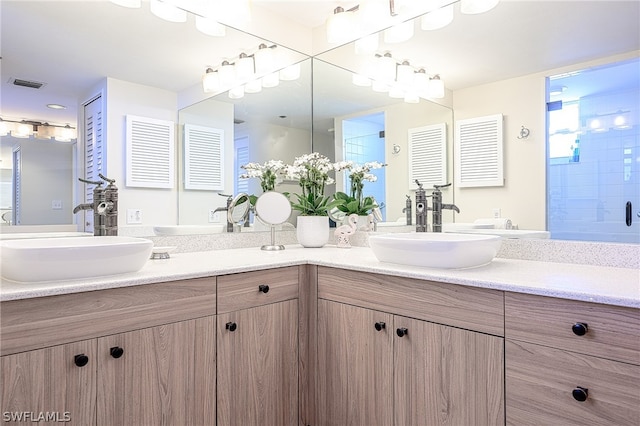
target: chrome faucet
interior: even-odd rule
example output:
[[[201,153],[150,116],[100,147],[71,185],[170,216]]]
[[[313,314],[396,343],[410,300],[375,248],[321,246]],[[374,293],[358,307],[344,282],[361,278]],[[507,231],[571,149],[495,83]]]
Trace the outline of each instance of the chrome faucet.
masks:
[[[234,230],[234,224],[229,220],[229,216],[228,214],[229,208],[233,200],[233,195],[229,195],[220,193],[217,194],[224,197],[227,197],[226,203],[226,207],[219,207],[214,210],[214,213],[224,211],[225,213],[227,225],[226,230],[226,232],[233,232]]]
[[[116,236],[118,233],[118,190],[115,184],[115,180],[108,178],[101,174],[99,176],[103,181],[93,181],[81,178],[78,179],[84,183],[96,185],[93,191],[93,202],[80,204],[73,208],[73,213],[75,214],[82,210],[94,210],[93,219],[94,236]],[[101,188],[104,180],[108,184],[106,188]]]
[[[460,214],[459,208],[455,204],[446,204],[442,203],[442,193],[439,189],[452,185],[449,183],[445,185],[434,185],[434,190],[431,195],[432,199],[432,207],[428,209],[432,211],[432,232],[442,232],[442,210],[445,209],[452,210]]]
[[[406,225],[412,225],[412,201],[409,195],[406,195],[407,201],[406,199],[406,204],[405,208],[403,208],[402,212],[406,214]]]
[[[428,228],[427,221],[427,210],[429,210],[427,202],[427,197],[424,189],[421,183],[416,179],[415,181],[418,186],[415,197],[416,199],[416,232],[427,232]]]

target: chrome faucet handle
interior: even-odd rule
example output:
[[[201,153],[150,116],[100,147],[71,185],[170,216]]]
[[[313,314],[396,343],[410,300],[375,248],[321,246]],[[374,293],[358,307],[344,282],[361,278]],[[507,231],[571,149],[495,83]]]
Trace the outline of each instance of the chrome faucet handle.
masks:
[[[115,179],[110,179],[104,176],[103,174],[99,173],[98,176],[102,179],[110,184],[111,184],[115,183]]]
[[[452,185],[452,183],[449,183],[441,185],[434,184],[433,186],[435,190],[440,190],[442,188],[448,187]]]
[[[78,180],[84,183],[97,185],[101,185],[104,183],[101,181],[92,181],[88,179],[80,178],[78,178]]]

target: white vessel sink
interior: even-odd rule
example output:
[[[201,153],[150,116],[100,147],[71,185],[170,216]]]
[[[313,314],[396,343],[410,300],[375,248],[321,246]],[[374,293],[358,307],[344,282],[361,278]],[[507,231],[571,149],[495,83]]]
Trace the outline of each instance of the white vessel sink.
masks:
[[[458,230],[459,233],[479,235],[480,234],[498,236],[509,239],[529,239],[533,238],[538,239],[550,239],[550,232],[546,231],[530,230],[508,229],[470,229],[462,230]]]
[[[190,235],[211,234],[222,233],[227,225],[220,224],[213,224],[211,225],[176,225],[154,226],[153,229],[155,234],[159,236]]]
[[[445,233],[414,233],[376,235],[369,238],[369,245],[379,261],[399,264],[437,268],[465,268],[478,266],[488,263],[496,256],[501,244],[501,237],[488,235]]]
[[[152,241],[140,238],[119,236],[73,237],[9,240],[0,242],[0,256],[2,263],[1,276],[6,279],[21,282],[53,281],[96,277],[139,271],[149,258],[153,245]]]
[[[30,233],[4,233],[0,234],[0,240],[28,239],[41,238],[50,238],[73,237],[86,237],[93,236],[93,233],[79,232],[34,232]]]

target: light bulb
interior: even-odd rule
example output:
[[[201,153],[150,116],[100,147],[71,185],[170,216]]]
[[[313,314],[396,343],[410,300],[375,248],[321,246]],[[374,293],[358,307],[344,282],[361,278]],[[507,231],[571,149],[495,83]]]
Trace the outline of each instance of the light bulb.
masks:
[[[437,9],[426,14],[422,16],[421,21],[421,30],[436,30],[444,27],[450,24],[453,20],[454,17],[453,4]]]
[[[226,27],[213,19],[199,16],[196,16],[195,21],[196,28],[203,33],[210,36],[214,36],[221,37],[225,36],[226,32]]]
[[[355,25],[353,16],[353,12],[346,12],[342,7],[338,7],[334,10],[334,14],[329,17],[326,22],[327,42],[332,44],[343,43],[352,39]]]
[[[212,68],[208,68],[202,78],[203,89],[205,93],[209,93],[218,91],[220,87],[220,81],[218,72],[214,72]]]

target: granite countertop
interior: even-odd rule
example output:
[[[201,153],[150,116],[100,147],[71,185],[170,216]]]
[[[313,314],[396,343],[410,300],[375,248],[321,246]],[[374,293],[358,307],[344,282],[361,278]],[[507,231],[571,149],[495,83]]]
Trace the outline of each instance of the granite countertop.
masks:
[[[147,284],[177,280],[221,275],[304,264],[310,264],[477,287],[540,295],[629,307],[640,308],[640,269],[635,269],[499,258],[484,266],[464,269],[439,269],[399,265],[379,262],[369,247],[353,247],[349,249],[340,249],[333,246],[326,246],[320,249],[303,248],[298,245],[289,245],[284,251],[276,252],[261,251],[258,247],[171,254],[171,259],[159,260],[149,260],[141,270],[135,273],[89,279],[52,282],[20,283],[4,280],[0,281],[0,301],[5,301]]]

